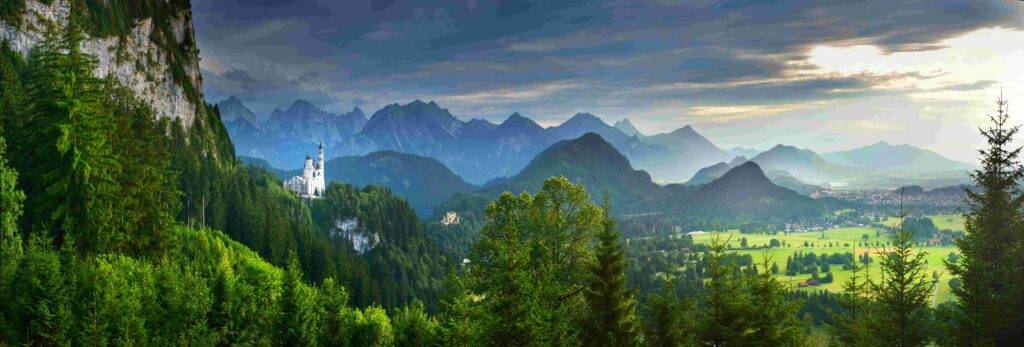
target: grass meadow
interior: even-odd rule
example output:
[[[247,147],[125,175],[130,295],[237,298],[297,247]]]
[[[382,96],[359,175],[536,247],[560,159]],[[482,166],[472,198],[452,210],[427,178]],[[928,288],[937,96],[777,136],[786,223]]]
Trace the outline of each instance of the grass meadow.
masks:
[[[880,278],[876,254],[884,251],[888,236],[886,231],[871,227],[847,227],[814,232],[780,233],[775,235],[753,234],[742,234],[737,231],[709,232],[692,236],[695,243],[706,244],[717,238],[722,242],[728,242],[727,247],[732,252],[751,255],[756,264],[761,264],[766,257],[781,269],[776,277],[781,281],[801,290],[826,290],[834,292],[841,292],[843,283],[847,281],[852,274],[851,270],[843,270],[841,266],[835,265],[831,266],[834,282],[812,287],[797,288],[797,283],[809,279],[809,274],[785,276],[786,259],[797,252],[821,254],[844,253],[849,252],[858,255],[868,252],[875,260],[866,268],[866,273],[874,279]],[[948,282],[950,277],[944,263],[950,253],[957,253],[956,247],[951,246],[930,246],[917,248],[923,252],[927,252],[927,275],[930,279],[934,271],[940,275],[933,297],[933,305],[953,299]],[[936,215],[931,217],[939,229],[963,230],[963,217],[958,215]],[[768,245],[772,238],[782,241],[783,247],[755,249]],[[747,238],[747,249],[741,249],[741,238]],[[889,226],[895,221],[890,219],[883,222]],[[867,242],[871,246],[864,247],[861,242]]]

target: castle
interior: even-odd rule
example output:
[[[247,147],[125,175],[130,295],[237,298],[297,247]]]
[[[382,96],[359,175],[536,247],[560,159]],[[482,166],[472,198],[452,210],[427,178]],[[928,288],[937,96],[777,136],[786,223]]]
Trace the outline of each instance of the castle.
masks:
[[[325,163],[324,154],[324,148],[321,141],[318,148],[318,159],[316,162],[308,155],[306,157],[302,176],[295,176],[283,182],[284,188],[295,193],[300,197],[306,199],[313,199],[323,197],[325,189],[324,167]]]

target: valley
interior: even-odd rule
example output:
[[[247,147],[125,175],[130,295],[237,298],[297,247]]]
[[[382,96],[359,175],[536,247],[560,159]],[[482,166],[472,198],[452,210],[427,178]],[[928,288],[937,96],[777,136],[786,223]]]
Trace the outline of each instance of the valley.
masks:
[[[1004,53],[985,49],[1020,33],[1020,13],[1005,2],[942,4],[940,11],[912,3],[876,1],[865,6],[737,1],[590,3],[523,1],[420,2],[32,0],[0,2],[0,345],[382,346],[1002,346],[1024,341],[1024,175],[1017,123],[1001,90],[991,108],[992,85],[1019,94],[1019,81],[995,75],[1019,72],[1001,65],[1021,52],[1010,44]]]

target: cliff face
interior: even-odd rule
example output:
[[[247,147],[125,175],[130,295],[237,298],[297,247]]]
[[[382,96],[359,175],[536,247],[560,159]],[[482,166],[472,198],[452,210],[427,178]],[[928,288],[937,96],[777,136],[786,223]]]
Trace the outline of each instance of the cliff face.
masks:
[[[101,77],[111,76],[133,90],[142,101],[150,105],[159,116],[173,119],[180,119],[186,128],[191,128],[202,100],[198,52],[194,44],[194,36],[190,10],[186,3],[184,7],[167,5],[161,9],[174,13],[155,12],[148,18],[117,18],[132,23],[123,30],[112,32],[118,29],[84,28],[89,38],[82,43],[82,51],[96,57],[100,62],[94,74]],[[7,40],[15,51],[26,54],[35,46],[41,43],[50,31],[59,29],[67,24],[71,10],[81,14],[85,8],[91,9],[90,15],[96,16],[92,21],[102,23],[107,20],[96,14],[107,6],[117,6],[78,0],[52,0],[50,6],[37,0],[24,0],[24,9],[12,18],[0,20],[0,40]]]

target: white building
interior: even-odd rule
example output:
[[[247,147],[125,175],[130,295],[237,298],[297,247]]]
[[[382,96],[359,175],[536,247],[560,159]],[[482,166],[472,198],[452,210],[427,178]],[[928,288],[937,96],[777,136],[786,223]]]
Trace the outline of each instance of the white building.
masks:
[[[322,197],[325,190],[324,165],[325,165],[323,144],[321,142],[318,149],[318,160],[315,162],[308,154],[305,160],[302,176],[295,176],[283,182],[284,188],[295,193],[300,197],[307,199],[312,199]]]

